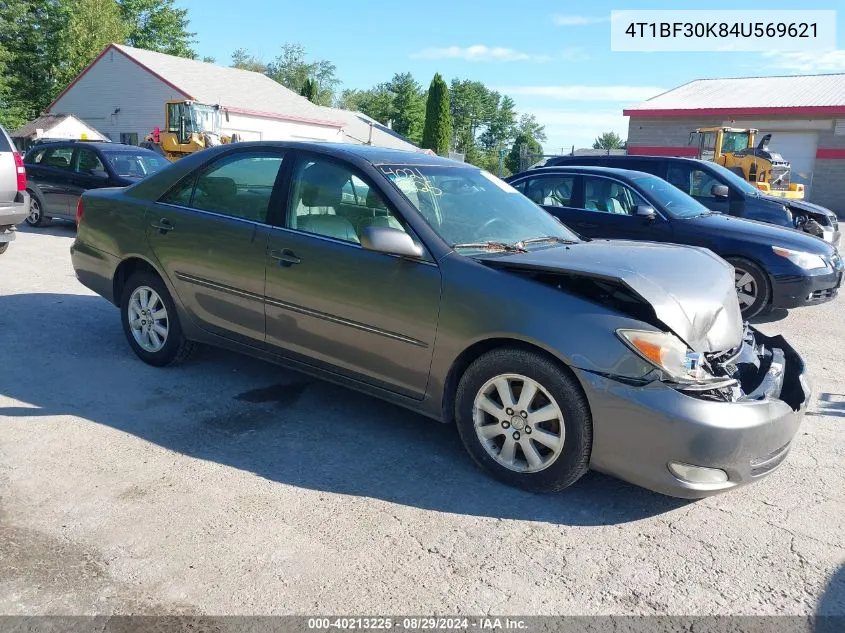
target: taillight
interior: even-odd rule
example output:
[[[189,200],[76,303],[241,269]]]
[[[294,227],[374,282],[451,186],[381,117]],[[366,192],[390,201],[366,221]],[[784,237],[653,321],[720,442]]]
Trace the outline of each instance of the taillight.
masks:
[[[83,215],[84,211],[83,200],[81,196],[78,200],[76,207],[76,221],[77,225],[79,224]]]
[[[14,155],[14,160],[16,168],[17,180],[17,191],[22,192],[26,190],[26,173],[22,157],[19,153],[15,152]]]

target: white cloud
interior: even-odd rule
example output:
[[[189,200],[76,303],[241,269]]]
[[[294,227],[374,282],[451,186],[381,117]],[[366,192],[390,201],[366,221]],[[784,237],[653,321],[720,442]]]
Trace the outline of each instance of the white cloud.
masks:
[[[645,100],[665,92],[664,88],[648,86],[611,85],[601,86],[569,85],[567,86],[508,86],[496,88],[499,92],[513,96],[533,97],[567,101],[598,101],[637,102]]]
[[[777,51],[771,51],[761,54],[771,62],[765,67],[803,73],[840,72],[845,72],[845,50],[791,52]]]
[[[610,20],[609,16],[602,17],[567,14],[555,14],[553,17],[553,23],[558,26],[581,26],[606,22]]]
[[[584,49],[579,47],[567,47],[561,51],[560,58],[565,61],[577,62],[590,60],[590,58]]]
[[[551,60],[549,56],[532,54],[505,47],[491,47],[478,44],[465,47],[453,46],[438,48],[429,48],[412,54],[410,58],[419,59],[456,59],[475,62],[487,62],[491,61],[504,62],[522,61],[543,62]]]

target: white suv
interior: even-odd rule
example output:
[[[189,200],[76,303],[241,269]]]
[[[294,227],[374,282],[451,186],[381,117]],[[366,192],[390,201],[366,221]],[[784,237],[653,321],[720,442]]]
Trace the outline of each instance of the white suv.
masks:
[[[29,214],[30,200],[29,195],[26,191],[26,174],[21,155],[17,152],[9,136],[0,125],[0,254],[4,253],[8,248],[9,243],[15,238],[14,226],[24,221]]]

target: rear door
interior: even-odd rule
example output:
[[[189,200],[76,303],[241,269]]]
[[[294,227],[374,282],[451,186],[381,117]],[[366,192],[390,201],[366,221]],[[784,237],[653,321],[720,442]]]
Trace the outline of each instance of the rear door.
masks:
[[[512,184],[521,192],[552,215],[556,217],[573,230],[579,233],[583,234],[580,227],[583,219],[583,214],[579,212],[578,192],[580,191],[580,176],[572,173],[558,174],[551,173],[529,177]]]
[[[256,347],[263,347],[265,334],[264,295],[267,234],[263,228],[267,222],[275,185],[284,159],[283,150],[237,149],[223,155],[201,170],[187,177],[148,210],[146,215],[148,240],[154,254],[191,319],[203,329],[219,336]]]
[[[721,198],[714,196],[712,190],[714,186],[726,184],[713,173],[708,170],[700,169],[691,164],[670,162],[664,179],[712,211],[728,214],[731,210],[730,198]]]
[[[40,192],[45,206],[44,214],[47,216],[68,218],[75,214],[75,208],[70,210],[68,201],[71,173],[71,162],[74,150],[73,146],[49,147],[41,151],[34,151],[27,155],[27,162],[25,166],[27,172],[28,182],[34,184]]]

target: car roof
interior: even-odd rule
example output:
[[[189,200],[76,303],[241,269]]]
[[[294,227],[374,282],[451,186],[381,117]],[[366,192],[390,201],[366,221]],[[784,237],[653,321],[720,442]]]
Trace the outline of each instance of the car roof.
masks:
[[[622,162],[632,160],[645,160],[649,161],[666,160],[709,165],[711,162],[695,158],[687,157],[648,155],[587,155],[583,156],[558,156],[550,158],[550,160],[576,164],[581,160],[599,161],[606,162]]]
[[[69,140],[60,140],[41,143],[32,146],[29,151],[46,149],[69,146],[74,147],[91,147],[102,150],[132,150],[145,149],[138,146],[127,144],[102,141],[92,141],[68,139]]]
[[[613,175],[625,178],[635,178],[654,175],[640,171],[614,167],[592,166],[566,165],[555,166],[535,168],[516,175],[519,176],[529,176],[538,174],[559,173],[578,173],[602,175]]]
[[[221,145],[204,152],[213,151],[221,152],[234,147],[251,147],[260,148],[265,147],[294,149],[354,157],[376,165],[390,164],[464,167],[477,169],[473,165],[419,152],[356,144],[309,141],[245,141],[232,145]]]

